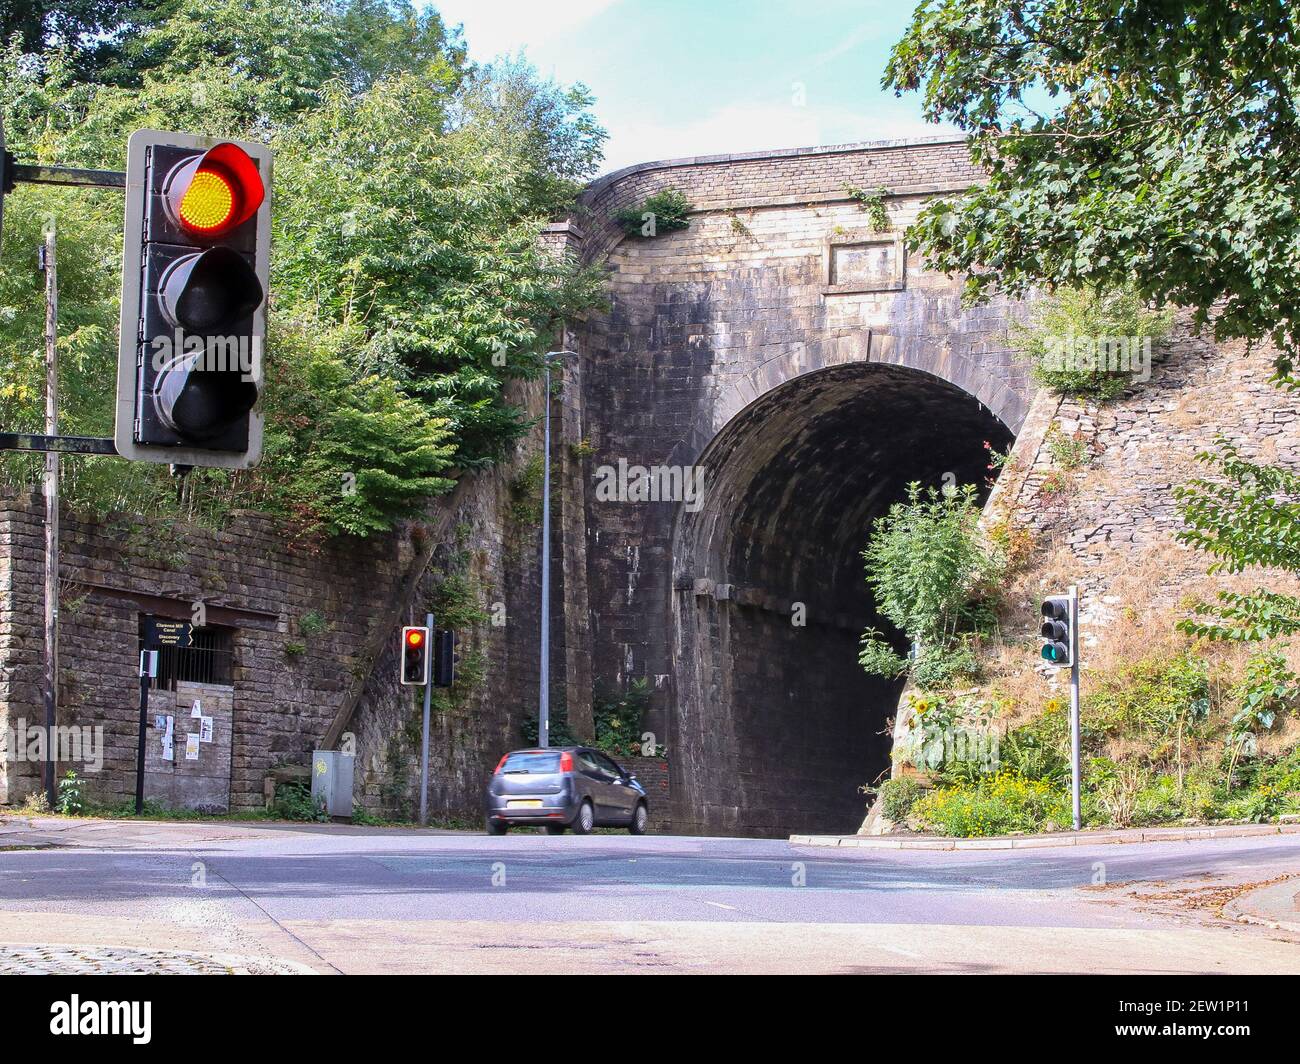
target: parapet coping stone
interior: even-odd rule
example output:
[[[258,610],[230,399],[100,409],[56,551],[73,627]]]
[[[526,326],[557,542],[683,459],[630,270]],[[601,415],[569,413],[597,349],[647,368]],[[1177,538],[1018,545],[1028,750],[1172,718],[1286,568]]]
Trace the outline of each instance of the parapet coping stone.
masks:
[[[648,161],[629,165],[599,176],[589,183],[584,191],[584,196],[589,196],[636,173],[644,171],[795,157],[854,153],[903,148],[965,144],[967,137],[950,135],[887,139],[841,144],[697,156]]]

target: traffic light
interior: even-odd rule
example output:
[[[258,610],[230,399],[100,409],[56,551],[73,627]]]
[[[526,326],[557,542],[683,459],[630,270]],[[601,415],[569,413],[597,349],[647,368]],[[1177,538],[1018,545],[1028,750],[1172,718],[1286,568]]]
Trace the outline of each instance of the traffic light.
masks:
[[[449,687],[454,686],[456,666],[458,662],[457,644],[458,640],[455,632],[450,630],[437,630],[434,634],[434,643],[433,684],[438,687]]]
[[[248,468],[260,460],[263,419],[253,410],[261,388],[270,234],[269,202],[271,154],[265,146],[142,129],[130,136],[128,151],[115,445],[119,454],[130,459],[186,466]]]
[[[402,640],[400,682],[403,685],[423,685],[429,683],[430,671],[430,633],[428,628],[421,626],[407,626],[402,629]]]
[[[1041,657],[1050,664],[1058,666],[1072,666],[1073,628],[1075,621],[1073,614],[1073,599],[1069,596],[1051,596],[1044,599],[1041,608],[1042,621],[1040,631],[1043,642],[1041,649]]]

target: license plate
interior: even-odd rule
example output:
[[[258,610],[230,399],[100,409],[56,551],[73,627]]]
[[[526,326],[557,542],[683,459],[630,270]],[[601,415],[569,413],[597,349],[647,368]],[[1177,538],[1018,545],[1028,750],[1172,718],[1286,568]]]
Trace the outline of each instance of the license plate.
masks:
[[[507,808],[540,808],[544,803],[538,799],[515,799],[507,801]]]

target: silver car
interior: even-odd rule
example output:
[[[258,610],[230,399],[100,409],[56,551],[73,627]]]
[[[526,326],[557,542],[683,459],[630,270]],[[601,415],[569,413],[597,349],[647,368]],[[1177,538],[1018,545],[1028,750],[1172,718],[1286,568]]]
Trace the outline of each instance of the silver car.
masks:
[[[502,757],[486,791],[486,829],[490,835],[502,835],[512,826],[543,826],[549,834],[561,834],[568,827],[576,834],[588,834],[596,827],[624,827],[637,836],[646,832],[649,814],[647,793],[635,777],[602,752],[584,747],[518,749]]]

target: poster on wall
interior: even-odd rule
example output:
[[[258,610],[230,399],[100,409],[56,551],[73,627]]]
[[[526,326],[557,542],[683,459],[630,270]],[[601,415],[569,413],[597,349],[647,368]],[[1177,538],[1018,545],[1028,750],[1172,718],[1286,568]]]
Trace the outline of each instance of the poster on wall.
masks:
[[[185,760],[199,760],[199,747],[200,739],[198,733],[187,733]]]
[[[214,734],[213,716],[202,716],[200,719],[200,741],[206,743],[212,743]]]

